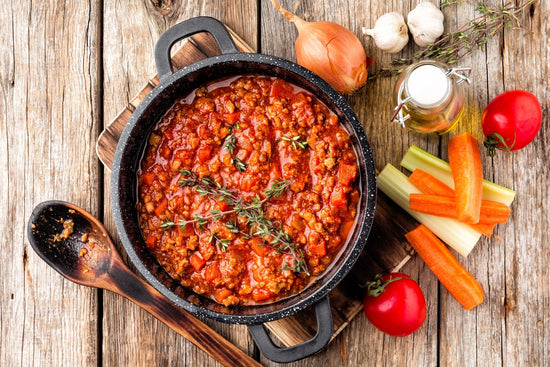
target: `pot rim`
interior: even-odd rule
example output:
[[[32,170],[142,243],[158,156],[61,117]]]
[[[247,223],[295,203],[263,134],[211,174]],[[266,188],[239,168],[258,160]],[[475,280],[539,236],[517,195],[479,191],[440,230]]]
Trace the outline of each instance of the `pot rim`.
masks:
[[[164,78],[160,82],[141,102],[131,116],[120,137],[114,156],[111,179],[111,206],[118,234],[129,259],[143,277],[158,291],[176,305],[195,315],[223,322],[253,325],[287,317],[296,313],[317,302],[327,295],[347,274],[358,258],[363,249],[373,223],[376,200],[376,173],[371,148],[363,128],[354,112],[341,95],[325,81],[312,72],[293,62],[273,56],[255,53],[232,53],[207,58],[185,67]],[[251,315],[232,314],[220,312],[196,305],[175,293],[159,280],[144,263],[136,251],[124,223],[124,218],[137,213],[122,213],[120,193],[120,170],[122,159],[134,130],[141,117],[151,103],[161,96],[164,91],[174,83],[204,68],[210,68],[215,65],[229,63],[245,63],[262,64],[290,72],[312,84],[328,97],[347,120],[352,129],[352,135],[356,138],[355,151],[361,154],[358,158],[359,164],[364,166],[365,182],[360,182],[361,194],[367,196],[363,215],[357,218],[355,229],[358,233],[355,241],[348,241],[344,246],[354,246],[343,262],[330,278],[326,279],[316,290],[305,298],[299,298],[290,306],[264,313]],[[218,78],[203,81],[203,85]],[[315,91],[307,90],[311,94],[316,95]],[[143,153],[143,148],[138,151]]]

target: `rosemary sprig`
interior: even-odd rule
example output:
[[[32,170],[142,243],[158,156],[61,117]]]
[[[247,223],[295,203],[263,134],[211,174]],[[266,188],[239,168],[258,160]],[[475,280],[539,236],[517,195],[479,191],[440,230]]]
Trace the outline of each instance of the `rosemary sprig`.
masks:
[[[244,233],[235,222],[229,221],[224,225],[233,233],[239,233],[245,238],[258,237],[263,239],[264,243],[273,247],[277,253],[289,254],[292,258],[292,268],[286,263],[283,270],[292,270],[297,273],[305,273],[309,275],[303,254],[298,244],[293,242],[291,236],[284,232],[282,225],[277,225],[265,217],[263,210],[263,204],[272,199],[280,196],[290,187],[291,182],[286,180],[276,181],[272,184],[270,189],[265,190],[263,200],[258,194],[246,203],[233,192],[208,178],[199,178],[192,172],[185,169],[181,171],[182,176],[179,181],[180,186],[194,187],[198,195],[214,197],[219,201],[224,201],[233,208],[225,211],[211,210],[208,215],[194,215],[194,219],[184,221],[185,225],[196,222],[199,230],[203,231],[209,220],[218,220],[229,214],[235,214],[246,219],[246,224],[249,228],[249,233]],[[231,241],[219,237],[218,233],[212,233],[211,241],[215,239],[221,249],[225,251]]]
[[[468,21],[456,30],[445,34],[437,41],[426,46],[425,48],[415,52],[411,58],[393,58],[390,67],[383,68],[372,74],[368,79],[373,79],[380,76],[390,76],[399,74],[404,70],[406,66],[414,62],[424,59],[434,59],[450,65],[455,64],[460,60],[472,52],[477,48],[482,48],[488,41],[493,36],[505,28],[514,27],[521,28],[521,23],[518,17],[521,12],[537,0],[527,0],[516,6],[512,1],[503,6],[496,6],[484,4],[482,1],[477,1],[475,10],[480,13],[480,16]],[[448,6],[462,3],[462,0],[448,0],[441,3],[441,8]]]
[[[299,149],[304,150],[308,147],[308,143],[304,140],[300,140],[302,136],[297,135],[291,138],[284,136],[280,137],[282,138],[280,139],[291,143],[294,148],[294,149],[298,150]]]

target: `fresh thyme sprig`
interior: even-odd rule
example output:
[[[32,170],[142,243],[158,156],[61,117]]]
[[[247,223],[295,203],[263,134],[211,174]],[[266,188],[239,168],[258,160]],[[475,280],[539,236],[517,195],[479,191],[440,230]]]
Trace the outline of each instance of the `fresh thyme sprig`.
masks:
[[[236,139],[235,135],[229,135],[225,138],[224,143],[225,141],[224,147],[231,155],[234,153],[236,146]],[[231,157],[231,164],[234,165],[237,170],[242,173],[246,171],[247,167],[247,166],[242,160],[237,157]],[[234,125],[230,125],[230,129],[233,130]]]
[[[211,242],[215,239],[217,244],[221,251],[227,251],[230,241],[229,239],[221,238],[219,237],[218,233],[214,232],[215,233],[212,233],[210,237],[209,242]]]
[[[160,226],[161,229],[166,230],[167,230],[175,226],[177,224],[167,219],[164,219],[162,224]],[[186,222],[184,219],[180,219],[177,223],[178,227],[179,225],[182,231],[183,230],[186,228]]]
[[[306,149],[308,145],[307,141],[303,140],[300,140],[302,136],[297,135],[291,138],[284,136],[280,137],[282,138],[280,139],[291,143],[294,148],[294,149],[298,150],[299,149],[304,150]]]
[[[225,139],[225,143],[224,148],[231,154],[233,154],[236,144],[236,137],[233,135],[228,135]]]
[[[175,223],[165,218],[160,226],[161,229],[166,230],[167,230],[175,226]]]
[[[266,218],[263,209],[263,204],[272,199],[280,196],[290,187],[291,182],[286,180],[276,181],[272,184],[270,189],[265,189],[263,200],[258,194],[246,203],[233,192],[209,178],[199,178],[191,171],[185,169],[181,170],[182,176],[178,182],[181,187],[194,187],[199,196],[207,196],[215,198],[219,201],[223,201],[233,208],[225,211],[211,210],[208,215],[195,215],[193,220],[180,221],[181,225],[196,223],[199,230],[203,231],[209,220],[218,220],[226,215],[235,214],[246,219],[246,224],[249,229],[248,233],[241,231],[236,222],[228,221],[225,225],[230,232],[241,235],[245,238],[259,237],[268,245],[272,246],[277,253],[284,253],[292,256],[292,267],[285,263],[281,269],[286,270],[292,270],[297,273],[305,273],[309,275],[302,250],[283,229],[281,225],[277,225],[272,221]],[[210,240],[216,240],[220,249],[225,251],[230,243],[228,239],[221,238],[217,233],[212,233]]]
[[[246,171],[247,167],[247,166],[242,160],[237,157],[232,157],[231,160],[231,164],[233,164],[238,171],[241,172],[241,173]]]
[[[399,74],[404,70],[406,66],[414,62],[424,59],[434,59],[450,65],[455,64],[464,57],[473,52],[474,49],[483,47],[488,41],[493,36],[505,28],[514,27],[521,28],[521,24],[518,15],[537,0],[527,0],[516,6],[512,1],[503,6],[487,5],[480,1],[476,2],[476,10],[481,15],[469,21],[456,30],[445,34],[437,41],[414,53],[412,57],[408,58],[393,58],[390,67],[383,68],[372,74],[368,79],[373,79],[380,76],[390,76]],[[448,0],[441,3],[441,8],[448,6],[462,3],[462,0]]]

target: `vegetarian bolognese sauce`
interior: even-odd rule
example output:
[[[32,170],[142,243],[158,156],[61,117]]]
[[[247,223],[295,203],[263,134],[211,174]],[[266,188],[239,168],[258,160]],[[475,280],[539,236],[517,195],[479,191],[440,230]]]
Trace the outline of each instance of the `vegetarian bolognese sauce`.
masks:
[[[279,78],[255,75],[246,75],[215,82],[199,88],[175,103],[161,119],[152,132],[138,174],[138,213],[145,244],[168,273],[185,287],[227,306],[271,302],[299,292],[328,267],[343,246],[355,220],[359,200],[357,159],[348,133],[340,124],[337,116],[315,97],[302,89]]]

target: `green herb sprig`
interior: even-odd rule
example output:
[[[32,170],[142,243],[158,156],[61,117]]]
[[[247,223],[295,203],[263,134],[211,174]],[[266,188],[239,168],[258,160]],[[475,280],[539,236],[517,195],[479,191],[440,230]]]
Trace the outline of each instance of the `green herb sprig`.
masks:
[[[391,66],[383,68],[372,74],[368,79],[372,79],[382,76],[390,76],[400,74],[404,70],[406,66],[414,62],[424,59],[434,59],[450,65],[456,64],[460,60],[472,52],[477,48],[482,48],[488,41],[492,37],[503,29],[512,27],[521,28],[521,23],[519,19],[519,14],[529,6],[535,3],[536,0],[526,0],[516,6],[512,1],[502,6],[485,5],[482,1],[477,1],[475,10],[481,14],[477,17],[468,21],[456,30],[445,34],[438,40],[415,52],[411,58],[393,58],[391,62]],[[462,3],[464,1],[458,0],[446,0],[441,3],[441,8]]]
[[[166,230],[167,230],[175,226],[177,224],[167,219],[164,219],[162,224],[160,226],[161,229]],[[179,225],[182,231],[183,230],[186,228],[186,222],[184,219],[180,219],[177,223],[178,227]]]
[[[241,235],[245,238],[259,237],[268,245],[272,246],[277,253],[284,253],[290,255],[292,259],[292,267],[288,264],[283,265],[282,270],[292,270],[297,273],[304,273],[309,274],[304,258],[304,254],[297,243],[293,242],[291,237],[283,230],[282,225],[277,225],[266,217],[263,208],[263,204],[272,199],[281,196],[290,186],[292,182],[285,180],[276,180],[269,189],[265,189],[263,200],[258,194],[249,201],[245,202],[233,192],[209,178],[199,178],[191,171],[185,169],[181,171],[181,177],[178,182],[181,187],[193,187],[200,196],[208,196],[224,202],[233,208],[225,211],[211,210],[208,215],[195,215],[194,219],[183,221],[184,226],[195,222],[201,232],[210,220],[218,220],[229,214],[235,214],[246,219],[246,224],[249,229],[248,233],[241,231],[236,222],[228,221],[225,225],[230,232]],[[211,236],[211,241],[216,240],[220,249],[226,250],[231,241],[222,238],[215,232]]]
[[[298,150],[299,149],[304,150],[308,147],[308,143],[304,140],[300,140],[302,136],[297,135],[293,137],[292,138],[284,136],[283,135],[280,139],[291,143],[294,148],[294,149]]]
[[[245,164],[242,160],[237,157],[232,157],[231,160],[231,164],[234,165],[237,170],[242,173],[243,172],[245,172],[247,168],[247,164]]]
[[[224,148],[231,154],[233,154],[236,146],[236,137],[233,135],[228,135],[225,139],[225,143]]]

